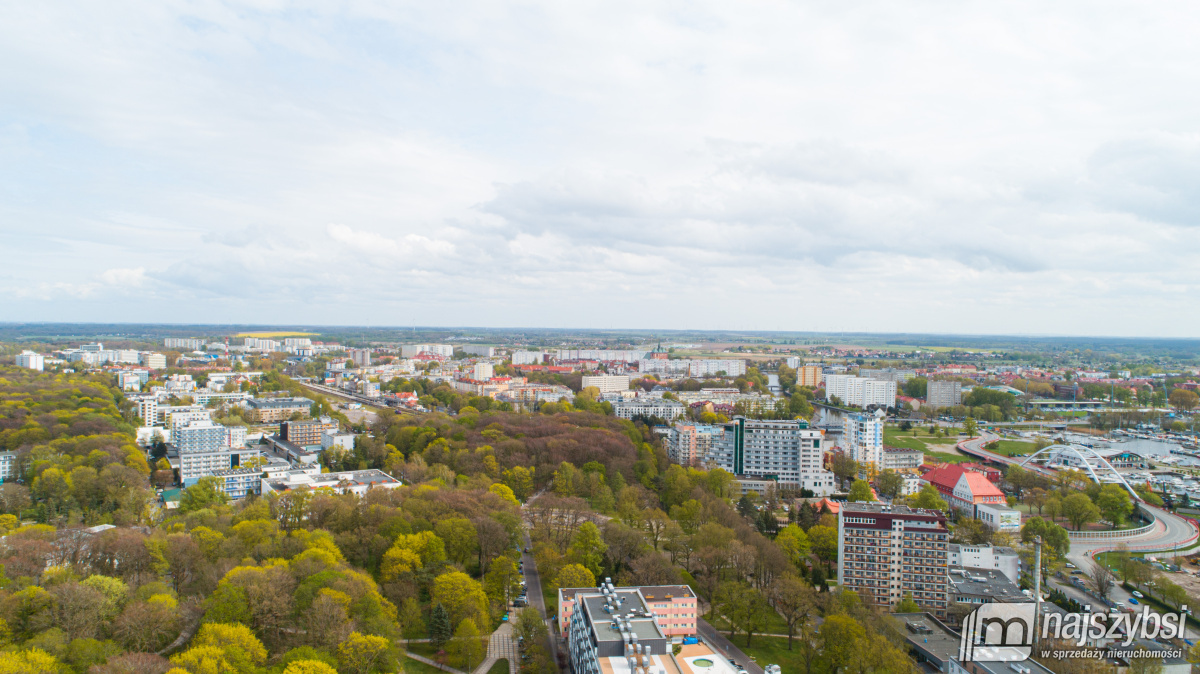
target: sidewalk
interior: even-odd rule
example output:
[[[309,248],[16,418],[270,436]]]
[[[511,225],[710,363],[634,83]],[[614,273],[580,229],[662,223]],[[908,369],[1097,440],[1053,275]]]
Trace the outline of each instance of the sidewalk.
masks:
[[[486,674],[499,659],[507,659],[510,674],[516,674],[518,658],[516,645],[512,635],[513,630],[511,622],[504,622],[490,637],[487,652],[487,656],[476,670],[474,674]]]

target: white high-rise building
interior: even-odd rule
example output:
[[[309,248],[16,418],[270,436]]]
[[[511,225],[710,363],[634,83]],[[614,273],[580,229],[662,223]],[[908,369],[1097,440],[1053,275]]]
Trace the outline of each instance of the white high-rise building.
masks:
[[[347,352],[350,359],[358,367],[369,367],[371,364],[371,349],[348,349]]]
[[[203,350],[205,347],[205,343],[203,339],[180,338],[171,338],[169,337],[164,339],[164,348],[169,349]]]
[[[401,356],[408,358],[414,357],[422,353],[430,353],[448,358],[452,358],[454,353],[454,349],[453,345],[445,344],[419,344],[415,345],[403,345],[401,348]]]
[[[150,369],[164,369],[167,367],[166,358],[163,354],[155,353],[144,353],[140,355],[141,364]]]
[[[156,398],[150,397],[139,399],[136,404],[136,408],[138,411],[138,415],[143,421],[143,426],[148,427],[156,425],[158,418],[158,402]]]
[[[40,371],[44,371],[44,356],[33,351],[25,350],[15,357],[15,366]]]
[[[897,388],[896,382],[857,377],[850,375],[825,375],[826,399],[831,400],[835,397],[839,399],[843,405],[855,407],[866,408],[873,405],[879,407],[894,407]]]
[[[489,346],[467,344],[463,346],[462,349],[465,354],[470,355],[490,358],[495,356],[495,347]]]
[[[511,361],[513,365],[523,365],[542,364],[546,355],[545,351],[513,351]]]
[[[843,416],[843,448],[848,456],[863,466],[870,466],[878,470],[884,469],[883,450],[883,436],[884,414],[880,411],[874,414],[851,414]]]
[[[774,478],[781,484],[791,487],[808,489],[818,496],[825,496],[835,491],[835,476],[823,467],[823,431],[809,428],[805,420],[755,420],[737,417],[729,423],[720,425],[722,433],[713,437],[709,461],[739,477],[762,478]]]
[[[713,376],[723,372],[725,376],[735,377],[746,374],[747,369],[745,360],[726,359],[722,360],[714,360],[696,359],[689,361],[688,374],[693,377]]]
[[[490,379],[494,376],[494,366],[490,363],[481,362],[474,365],[472,369],[472,378],[479,381],[486,381]]]
[[[582,377],[582,388],[596,387],[600,393],[609,393],[629,390],[630,386],[630,377],[627,375],[593,375]]]

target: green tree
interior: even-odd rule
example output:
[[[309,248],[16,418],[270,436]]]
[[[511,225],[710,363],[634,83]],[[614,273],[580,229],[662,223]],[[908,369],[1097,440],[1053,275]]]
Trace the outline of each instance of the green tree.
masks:
[[[965,435],[972,438],[977,437],[979,432],[978,425],[975,419],[971,417],[967,417],[963,423],[963,430]]]
[[[819,635],[831,674],[837,674],[856,660],[861,643],[866,636],[866,632],[862,625],[848,615],[836,614],[827,616],[819,631]]]
[[[872,493],[870,484],[864,480],[858,479],[852,483],[848,498],[849,502],[872,502],[875,500]]]
[[[810,552],[810,544],[809,537],[801,527],[795,524],[791,524],[781,529],[775,539],[776,543],[794,567],[801,568]]]
[[[885,469],[876,476],[875,485],[876,491],[880,497],[890,500],[894,500],[899,497],[903,489],[904,483],[903,477],[891,469]]]
[[[509,556],[501,556],[494,559],[484,577],[484,588],[493,605],[499,608],[505,608],[508,603],[519,591],[520,573],[515,562]]]
[[[526,606],[519,611],[514,622],[514,631],[516,635],[522,637],[524,644],[528,645],[536,643],[547,636],[548,630],[538,610],[531,606]]]
[[[221,478],[210,476],[199,478],[198,482],[182,491],[179,509],[183,514],[227,503],[230,499],[223,489],[224,484]]]
[[[522,466],[516,466],[504,472],[504,483],[511,489],[514,494],[520,501],[525,502],[533,491],[533,474],[529,469]]]
[[[466,618],[459,625],[450,644],[449,652],[454,661],[467,672],[471,672],[482,661],[486,648],[478,627],[471,618]]]
[[[897,604],[894,613],[915,613],[920,612],[920,607],[913,599],[912,592],[907,592],[902,600]]]
[[[485,630],[489,624],[488,611],[488,597],[479,583],[463,572],[449,572],[435,578],[431,594],[432,601],[443,605],[449,613],[451,624],[470,618],[478,628],[482,624]]]
[[[1188,412],[1195,408],[1200,401],[1200,395],[1193,391],[1180,388],[1176,388],[1170,392],[1168,399],[1170,405],[1181,411]]]
[[[1062,502],[1062,513],[1077,530],[1081,530],[1083,526],[1100,518],[1101,514],[1100,510],[1086,494],[1077,492],[1066,497]]]
[[[814,525],[807,533],[812,551],[822,561],[829,565],[836,561],[838,548],[838,534],[836,528],[819,525]]]
[[[1133,503],[1128,494],[1122,487],[1114,484],[1107,484],[1102,487],[1096,499],[1096,504],[1103,518],[1113,524],[1114,528],[1121,526],[1133,509]]]
[[[909,505],[914,508],[933,510],[938,510],[944,512],[949,512],[949,505],[933,485],[927,484],[916,494],[909,497]]]
[[[568,557],[575,562],[582,565],[592,572],[593,576],[599,576],[604,554],[609,547],[603,541],[599,528],[593,523],[589,521],[582,524],[572,538],[569,549]]]
[[[587,588],[596,586],[596,577],[589,569],[579,564],[572,564],[564,565],[560,570],[555,579],[554,584],[557,588]]]
[[[441,603],[436,603],[431,611],[428,629],[431,643],[437,648],[442,648],[449,640],[452,636],[452,625],[449,613]]]
[[[473,557],[478,545],[477,531],[471,521],[465,518],[449,518],[438,522],[435,528],[436,535],[443,540],[447,557],[461,565],[465,565],[467,561]]]
[[[352,632],[337,648],[337,653],[340,670],[354,674],[368,674],[375,666],[383,661],[387,654],[391,644],[386,638]]]
[[[816,594],[814,589],[792,574],[784,574],[776,578],[769,587],[768,594],[775,609],[788,625],[788,649],[792,651],[794,634],[814,615],[816,604]]]

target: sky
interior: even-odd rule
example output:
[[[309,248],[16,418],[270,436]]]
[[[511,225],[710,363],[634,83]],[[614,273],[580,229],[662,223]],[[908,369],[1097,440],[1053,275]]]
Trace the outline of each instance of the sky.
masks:
[[[729,2],[725,1],[487,2],[27,2],[0,0],[0,320],[775,330],[1198,337],[1200,329],[1200,5],[1184,2]]]

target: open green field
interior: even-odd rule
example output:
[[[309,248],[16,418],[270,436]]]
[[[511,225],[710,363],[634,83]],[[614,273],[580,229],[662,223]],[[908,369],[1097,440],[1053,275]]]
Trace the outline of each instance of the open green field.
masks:
[[[1012,456],[1018,454],[1032,454],[1036,447],[1036,443],[1012,440],[999,440],[996,447],[987,446],[987,450],[1006,456]]]
[[[767,621],[767,625],[762,631],[769,634],[787,634],[787,625],[783,618],[777,613],[772,612]],[[705,620],[716,629],[728,637],[729,623],[723,616],[712,614],[705,617]],[[733,639],[739,646],[743,642],[745,638],[744,634],[734,636]]]
[[[928,427],[915,426],[910,431],[901,431],[897,426],[891,425],[884,428],[883,439],[885,445],[920,451],[927,455],[931,460],[946,463],[956,463],[970,461],[970,458],[957,453],[954,448],[958,441],[957,436],[940,437],[928,434]]]
[[[500,659],[489,669],[488,674],[508,674],[509,670],[509,663],[507,659]]]
[[[408,674],[445,674],[444,671],[427,664],[405,656],[404,661],[404,671]],[[509,671],[506,663],[504,672]]]
[[[807,669],[803,661],[797,644],[793,643],[793,650],[788,651],[788,639],[784,637],[765,637],[755,636],[748,647],[745,643],[745,635],[740,635],[733,640],[734,644],[749,656],[753,658],[758,665],[765,667],[771,664],[779,664],[783,672],[803,672]],[[817,667],[813,667],[819,671],[824,671]]]

